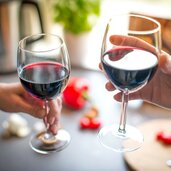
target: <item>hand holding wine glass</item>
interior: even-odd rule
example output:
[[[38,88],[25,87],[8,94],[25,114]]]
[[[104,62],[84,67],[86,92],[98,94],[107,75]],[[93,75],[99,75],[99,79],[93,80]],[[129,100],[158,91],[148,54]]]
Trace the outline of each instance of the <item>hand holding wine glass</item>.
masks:
[[[64,149],[68,145],[70,141],[70,136],[68,132],[63,129],[59,129],[58,134],[57,132],[57,128],[54,123],[58,124],[59,120],[60,119],[53,115],[53,113],[59,113],[61,104],[60,96],[67,84],[70,74],[70,62],[69,57],[66,46],[62,38],[58,36],[50,34],[38,34],[26,37],[19,42],[17,57],[17,65],[18,75],[23,86],[28,92],[36,98],[44,101],[44,110],[45,114],[44,121],[46,127],[46,131],[37,134],[32,137],[30,141],[30,145],[32,149],[39,153],[46,154]],[[58,102],[58,106],[54,107],[54,98]],[[57,135],[53,135],[56,133]]]
[[[104,146],[109,148],[115,151],[120,152],[132,151],[138,149],[142,145],[143,141],[143,136],[139,130],[132,126],[126,124],[126,109],[128,104],[129,98],[129,94],[137,91],[143,88],[152,78],[157,69],[158,65],[158,55],[161,51],[160,28],[160,24],[155,20],[151,18],[143,16],[137,15],[129,14],[127,15],[117,15],[112,18],[108,23],[104,34],[104,38],[102,43],[101,58],[102,68],[110,81],[117,90],[121,91],[122,96],[122,100],[121,115],[119,124],[114,124],[110,126],[107,126],[101,129],[98,136],[101,142]],[[141,39],[140,43],[141,42],[146,43],[150,43],[155,47],[148,46],[148,48],[140,47],[133,44],[126,45],[127,39],[116,39],[117,36],[128,36],[128,35],[137,40]]]
[[[170,93],[171,96],[171,91],[170,87],[167,86],[171,84],[171,69],[170,55],[163,51],[159,55],[159,66],[157,70],[153,79],[144,87],[138,91],[131,93],[130,94],[129,99],[132,100],[141,99],[160,106],[162,107],[169,108],[171,107],[171,103],[170,99],[168,99]],[[127,46],[133,46],[146,49],[151,49],[155,50],[155,47],[150,44],[148,44],[140,39],[135,38],[131,36],[113,35],[112,38],[112,43],[117,45],[121,42]],[[110,91],[113,91],[117,89],[112,85],[110,81],[106,83],[106,89]],[[122,92],[119,92],[114,95],[115,100],[120,101],[121,101]]]

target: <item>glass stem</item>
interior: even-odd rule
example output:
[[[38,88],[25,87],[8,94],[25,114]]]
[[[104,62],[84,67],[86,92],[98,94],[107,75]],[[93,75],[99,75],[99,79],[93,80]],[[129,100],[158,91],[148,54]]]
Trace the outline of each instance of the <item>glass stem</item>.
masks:
[[[48,111],[48,100],[45,99],[44,103],[45,109],[45,115],[43,121],[44,119],[44,123],[46,127],[46,131],[44,135],[45,140],[46,139],[49,139],[50,134],[49,129],[49,125],[47,121]]]
[[[126,124],[126,111],[128,103],[129,98],[129,94],[127,89],[126,91],[123,92],[122,97],[122,98],[121,113],[119,127],[118,131],[121,133],[124,133],[122,134],[126,133],[126,128],[125,130]]]

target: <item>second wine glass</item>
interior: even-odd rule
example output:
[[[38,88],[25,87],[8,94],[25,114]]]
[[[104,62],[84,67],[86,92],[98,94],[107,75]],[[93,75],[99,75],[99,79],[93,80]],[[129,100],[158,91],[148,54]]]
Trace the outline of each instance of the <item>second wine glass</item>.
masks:
[[[120,121],[119,124],[114,124],[110,126],[107,126],[101,129],[98,135],[101,143],[106,147],[118,152],[122,152],[131,151],[138,149],[142,145],[143,141],[143,136],[139,130],[136,127],[126,124],[126,111],[129,99],[129,94],[138,90],[144,87],[152,78],[158,66],[158,55],[161,49],[160,26],[159,22],[151,18],[141,15],[127,14],[117,15],[111,18],[107,24],[102,45],[101,56],[101,60],[102,66],[104,71],[115,88],[122,92],[122,100]],[[131,36],[131,37],[141,41],[146,45],[147,43],[151,44],[155,48],[145,48],[139,47],[134,44],[127,44],[126,39],[118,40],[117,45],[113,43],[112,38],[115,37],[112,35],[119,36]]]
[[[18,75],[20,79],[21,83],[25,89],[35,97],[44,100],[44,108],[46,114],[44,118],[44,122],[46,126],[46,131],[37,134],[32,137],[30,141],[30,145],[33,150],[39,153],[46,154],[64,149],[70,142],[70,135],[67,131],[63,129],[59,129],[57,135],[53,135],[49,130],[49,126],[46,121],[49,109],[48,104],[50,100],[54,99],[59,96],[60,96],[67,84],[70,74],[70,62],[69,57],[65,43],[61,37],[55,35],[49,34],[39,34],[26,37],[19,42],[17,57],[17,65]]]

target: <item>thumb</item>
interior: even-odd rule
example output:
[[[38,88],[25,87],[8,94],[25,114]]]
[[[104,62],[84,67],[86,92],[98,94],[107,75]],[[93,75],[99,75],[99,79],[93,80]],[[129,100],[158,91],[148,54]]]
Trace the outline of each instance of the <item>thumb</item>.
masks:
[[[159,54],[159,67],[162,71],[163,72],[166,74],[171,74],[171,56],[165,52],[162,52],[160,56]]]

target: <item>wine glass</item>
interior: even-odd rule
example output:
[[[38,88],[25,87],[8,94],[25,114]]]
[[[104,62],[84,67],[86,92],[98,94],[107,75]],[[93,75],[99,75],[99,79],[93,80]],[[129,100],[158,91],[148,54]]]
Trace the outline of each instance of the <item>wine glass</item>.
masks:
[[[44,122],[46,127],[46,131],[38,133],[31,138],[30,143],[31,148],[38,153],[47,154],[51,152],[59,151],[65,148],[69,144],[70,140],[70,135],[67,131],[63,129],[59,129],[57,135],[53,135],[49,130],[49,126],[46,121],[48,112],[48,104],[50,100],[54,99],[58,96],[60,96],[67,84],[70,74],[70,62],[68,53],[67,48],[63,39],[57,35],[49,34],[35,34],[37,35],[32,35],[24,38],[19,42],[17,56],[17,67],[18,75],[22,85],[31,95],[44,101],[44,107],[46,114],[44,118]]]
[[[102,67],[106,75],[116,89],[122,92],[122,100],[120,121],[119,124],[115,124],[102,128],[99,132],[98,136],[100,141],[104,146],[117,152],[122,152],[133,151],[139,148],[142,144],[144,140],[143,136],[139,130],[136,127],[126,124],[126,111],[129,99],[129,94],[138,90],[145,86],[152,78],[158,66],[158,55],[161,49],[161,37],[160,24],[155,20],[146,16],[130,14],[117,15],[111,18],[107,24],[102,44],[101,55],[101,59]],[[139,39],[144,42],[148,42],[155,47],[152,52],[151,48],[148,49],[135,47],[133,46],[124,45],[124,40],[118,45],[113,45],[110,39],[112,35],[128,36],[133,36],[133,38]]]

